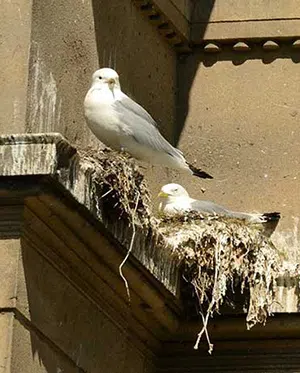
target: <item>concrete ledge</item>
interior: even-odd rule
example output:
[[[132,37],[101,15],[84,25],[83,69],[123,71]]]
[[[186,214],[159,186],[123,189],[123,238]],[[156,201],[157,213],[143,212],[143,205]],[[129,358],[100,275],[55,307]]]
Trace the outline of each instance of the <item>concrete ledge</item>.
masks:
[[[286,17],[279,18],[274,15],[269,18],[250,18],[245,15],[245,18],[241,18],[242,15],[227,19],[221,4],[216,5],[217,10],[212,6],[206,5],[196,4],[194,9],[192,4],[188,4],[184,11],[176,6],[172,0],[132,0],[136,5],[165,38],[167,42],[173,46],[180,53],[186,53],[190,52],[192,46],[209,42],[216,42],[237,41],[241,39],[258,41],[261,40],[268,40],[274,38],[294,40],[300,38],[300,19],[296,17],[291,17],[289,12]],[[260,15],[264,13],[260,8],[256,6],[255,10],[259,10]],[[289,10],[293,9],[293,5],[289,4]]]
[[[122,325],[128,325],[134,335],[153,349],[157,348],[159,343],[177,330],[181,308],[178,297],[177,280],[179,271],[166,252],[160,251],[151,239],[151,232],[138,227],[132,253],[123,269],[129,286],[132,301],[129,305],[124,283],[119,274],[119,266],[126,254],[132,234],[130,222],[123,219],[108,222],[97,200],[100,197],[93,193],[92,164],[82,159],[76,150],[60,134],[51,133],[47,134],[0,136],[0,235],[5,248],[9,239],[20,240],[23,250],[30,252],[34,250],[48,261],[60,273],[98,307],[104,308],[109,316]],[[18,299],[17,307],[29,321],[31,316],[26,305],[21,305]],[[32,264],[27,264],[30,268],[29,273],[34,273],[31,268]],[[5,302],[6,307],[12,304]]]
[[[125,325],[130,319],[131,330],[145,343],[153,349],[157,349],[161,342],[184,340],[190,348],[200,327],[200,321],[192,322],[182,320],[183,311],[178,294],[178,270],[167,252],[159,252],[151,231],[138,231],[133,252],[125,266],[124,271],[129,284],[133,302],[129,306],[124,285],[118,273],[118,267],[126,253],[132,232],[128,222],[120,220],[113,223],[107,222],[95,196],[92,192],[92,165],[81,158],[77,151],[60,134],[47,134],[4,136],[0,137],[0,156],[2,160],[0,167],[0,228],[3,238],[22,238],[24,247],[36,251],[60,273],[98,306],[105,304],[106,312],[121,325]],[[281,336],[294,337],[288,320],[286,325],[280,321],[291,318],[283,314],[279,322],[268,318],[267,327],[257,327],[249,333],[245,326],[245,317],[241,311],[224,312],[221,317],[211,321],[212,333],[214,340],[235,339],[259,339],[277,337],[279,330]],[[277,307],[276,312],[298,312],[298,291],[294,283],[283,281],[279,288],[278,301],[283,305],[282,309]],[[16,306],[27,319],[31,317],[26,306],[19,303]],[[7,302],[3,306],[9,306],[16,304]]]
[[[195,44],[200,44],[206,41],[219,41],[247,39],[257,39],[282,38],[296,39],[300,37],[300,19],[287,19],[283,20],[254,20],[219,22],[197,23],[193,23],[191,27],[191,36],[190,41]]]
[[[46,134],[35,134],[0,136],[0,176],[8,176],[12,177],[23,176],[37,176],[41,175],[50,177],[54,183],[54,179],[60,186],[67,190],[74,199],[88,210],[98,221],[102,223],[105,227],[119,243],[126,248],[130,244],[128,237],[131,237],[132,231],[127,221],[119,220],[113,224],[109,224],[104,219],[103,214],[97,203],[97,197],[92,192],[93,187],[91,175],[93,172],[93,168],[92,164],[82,160],[75,149],[58,133],[50,133]],[[138,234],[134,244],[133,254],[138,261],[160,282],[173,294],[177,295],[177,271],[174,263],[170,260],[169,255],[157,251],[155,243],[148,239],[151,232],[142,231]],[[6,186],[5,179],[1,180],[5,182],[1,185],[2,193]]]

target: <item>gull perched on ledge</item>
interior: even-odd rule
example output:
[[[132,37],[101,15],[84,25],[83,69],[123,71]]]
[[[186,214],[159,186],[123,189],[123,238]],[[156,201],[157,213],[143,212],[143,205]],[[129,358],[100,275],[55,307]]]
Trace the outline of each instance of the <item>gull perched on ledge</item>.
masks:
[[[200,213],[226,217],[245,221],[251,224],[257,224],[262,226],[264,231],[274,231],[280,218],[280,212],[264,213],[260,214],[240,212],[235,212],[215,203],[210,201],[198,200],[191,198],[186,190],[180,184],[171,183],[163,186],[158,196],[160,200],[158,211],[163,215],[169,216],[182,215],[188,212],[195,211]]]
[[[118,73],[111,68],[102,68],[94,73],[92,79],[92,84],[85,98],[84,105],[85,118],[91,130],[97,138],[107,146],[118,151],[126,151],[135,158],[153,164],[160,164],[167,167],[188,172],[201,178],[212,178],[212,176],[188,163],[185,159],[181,151],[171,145],[160,133],[154,120],[146,110],[121,91]]]

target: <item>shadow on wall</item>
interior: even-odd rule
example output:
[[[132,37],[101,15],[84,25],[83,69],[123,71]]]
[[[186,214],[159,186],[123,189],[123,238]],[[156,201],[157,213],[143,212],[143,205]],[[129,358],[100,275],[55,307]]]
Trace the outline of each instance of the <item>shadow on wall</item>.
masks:
[[[26,289],[19,299],[21,312],[25,313],[25,317],[20,316],[20,322],[28,331],[26,349],[31,343],[31,356],[28,356],[28,361],[34,366],[44,366],[47,373],[60,373],[65,372],[72,373],[95,372],[127,372],[126,365],[130,359],[131,344],[129,342],[128,334],[123,327],[96,302],[85,291],[89,286],[85,280],[81,278],[80,265],[90,272],[94,272],[77,252],[78,248],[68,246],[62,238],[51,232],[44,222],[35,217],[32,212],[28,213],[28,219],[25,223],[25,236],[22,240],[22,258],[24,269],[24,281]],[[27,373],[40,370],[30,367],[22,372]],[[99,292],[98,285],[94,284],[93,293]],[[39,233],[34,232],[30,228],[33,224]],[[30,320],[26,319],[29,311]]]
[[[169,138],[169,129],[174,121],[175,74],[176,60],[175,52],[159,35],[157,31],[145,18],[142,13],[131,0],[111,0],[109,5],[97,0],[92,0],[95,33],[99,65],[113,68],[119,73],[122,88],[124,92],[134,99],[149,111],[161,126],[163,134]],[[163,94],[166,99],[165,105],[161,105],[160,98]]]
[[[98,53],[99,65],[112,67],[121,73],[121,82],[125,92],[135,99],[150,112],[161,127],[163,133],[171,143],[178,138],[176,131],[174,103],[177,89],[176,52],[159,33],[146,17],[131,0],[113,0],[108,10],[103,11],[104,7],[99,0],[93,0],[93,10]],[[190,14],[201,12],[202,32],[203,36],[205,31],[215,0],[202,0],[200,9],[198,4],[199,0],[190,0]],[[161,97],[165,98],[165,104],[161,105]]]
[[[177,63],[177,77],[176,81],[177,83],[176,112],[176,122],[174,127],[173,140],[175,145],[179,143],[180,136],[184,127],[186,118],[189,110],[189,93],[196,73],[201,62],[200,60],[196,61],[192,53],[191,55],[179,55]],[[191,17],[191,23],[197,23],[199,26],[199,39],[203,38],[216,0],[190,0],[191,7],[190,11]]]
[[[187,56],[179,56],[178,60],[177,75],[177,85],[178,89],[177,94],[177,103],[176,107],[177,111],[177,118],[175,134],[175,142],[178,143],[181,134],[185,125],[186,118],[189,110],[189,98],[190,90],[194,80],[196,73],[201,65],[208,67],[212,66],[218,62],[225,61],[231,61],[233,65],[237,66],[241,65],[250,60],[261,60],[263,64],[269,64],[273,62],[277,59],[289,59],[296,63],[300,62],[299,50],[291,48],[294,40],[291,40],[282,44],[278,41],[279,49],[266,51],[262,48],[264,41],[256,44],[252,42],[246,42],[250,50],[236,51],[232,48],[236,42],[219,45],[220,50],[219,52],[211,53],[204,52],[203,46],[194,47],[194,53]],[[203,28],[203,35],[205,30]]]
[[[64,300],[58,297],[53,297],[53,293],[59,293],[59,288],[63,298],[66,293],[62,283],[53,283],[53,278],[49,264],[40,256],[26,240],[22,239],[22,258],[23,262],[27,297],[28,297],[28,311],[30,315],[30,322],[23,316],[17,314],[17,317],[22,326],[27,330],[30,336],[31,352],[31,357],[26,350],[28,367],[23,372],[38,371],[40,366],[44,366],[46,373],[60,373],[64,372],[77,373],[83,372],[76,360],[78,359],[78,351],[74,351],[73,359],[65,353],[61,347],[70,347],[73,336],[72,333],[66,334],[63,326],[72,320],[72,313],[68,308],[67,295],[64,304]],[[74,330],[76,330],[75,320],[74,322]],[[28,348],[28,344],[23,344]]]

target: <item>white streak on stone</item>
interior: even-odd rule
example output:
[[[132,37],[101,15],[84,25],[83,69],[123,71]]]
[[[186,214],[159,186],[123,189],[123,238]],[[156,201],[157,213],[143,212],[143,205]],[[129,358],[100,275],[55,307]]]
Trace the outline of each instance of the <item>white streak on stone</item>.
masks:
[[[30,101],[29,125],[33,133],[34,132],[52,132],[59,129],[60,125],[61,104],[61,100],[58,96],[57,84],[53,75],[52,72],[48,72],[48,70],[40,55],[39,48],[35,42],[35,59],[32,68],[33,69],[32,76],[32,81],[33,81]]]
[[[20,100],[19,102],[18,98],[15,98],[13,102],[13,119],[12,117],[13,122],[13,126],[14,128],[16,123],[17,125],[19,118],[20,120],[21,113],[21,109]]]
[[[287,230],[281,231],[279,230],[274,232],[273,237],[272,235],[272,240],[278,249],[283,251],[283,252],[287,253],[288,258],[293,261],[299,262],[300,258],[299,231],[299,220],[300,220],[298,216],[292,216],[291,219],[293,222],[292,228]]]

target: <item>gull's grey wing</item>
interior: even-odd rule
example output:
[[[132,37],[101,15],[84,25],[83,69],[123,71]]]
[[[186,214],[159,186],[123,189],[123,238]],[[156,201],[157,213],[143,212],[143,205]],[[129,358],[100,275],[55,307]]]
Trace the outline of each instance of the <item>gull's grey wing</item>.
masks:
[[[146,110],[140,105],[130,98],[128,96],[124,95],[121,100],[117,100],[116,103],[117,107],[120,103],[120,107],[127,110],[132,111],[134,114],[152,124],[153,126],[158,127],[158,126],[156,122]]]
[[[209,201],[194,200],[191,204],[191,209],[199,212],[213,214],[230,217],[230,218],[243,219],[254,224],[260,224],[262,231],[266,236],[270,237],[276,228],[278,224],[280,217],[280,213],[276,212],[273,213],[255,214],[240,212],[236,212],[228,210],[222,206],[218,205],[213,202]]]
[[[126,125],[126,135],[129,135],[133,137],[137,143],[149,147],[158,151],[167,153],[173,157],[178,157],[183,159],[182,152],[174,147],[162,136],[157,128],[157,124],[147,111],[129,97],[126,96],[120,100],[116,100],[113,104],[113,107],[119,118],[122,124]]]
[[[191,203],[191,208],[196,211],[224,216],[230,217],[233,218],[251,220],[256,219],[260,222],[260,214],[253,214],[241,212],[237,212],[229,210],[222,206],[210,201],[195,200],[195,201]]]
[[[222,206],[210,201],[194,200],[191,204],[191,209],[200,212],[204,213],[217,214],[229,216],[231,216],[234,214]]]

